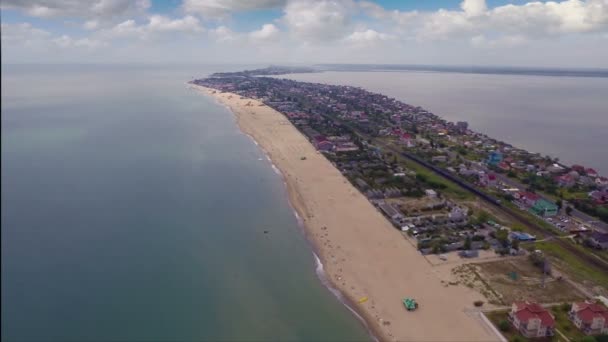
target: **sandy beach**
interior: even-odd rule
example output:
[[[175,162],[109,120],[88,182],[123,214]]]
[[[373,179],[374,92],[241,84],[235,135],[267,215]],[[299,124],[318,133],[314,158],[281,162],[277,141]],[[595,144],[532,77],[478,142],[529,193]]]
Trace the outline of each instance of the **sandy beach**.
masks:
[[[255,139],[283,174],[291,203],[303,220],[306,234],[314,246],[325,268],[328,280],[347,298],[349,303],[365,320],[376,337],[383,341],[498,341],[498,337],[483,321],[473,304],[474,300],[484,300],[481,295],[462,285],[448,286],[445,275],[431,265],[401,233],[393,227],[359,191],[353,187],[341,173],[280,113],[258,101],[241,97],[235,94],[219,92],[199,86],[192,86],[200,91],[217,99],[232,110],[242,131]],[[420,305],[418,311],[407,312],[402,303],[403,297],[414,297]],[[360,303],[362,298],[368,299]]]

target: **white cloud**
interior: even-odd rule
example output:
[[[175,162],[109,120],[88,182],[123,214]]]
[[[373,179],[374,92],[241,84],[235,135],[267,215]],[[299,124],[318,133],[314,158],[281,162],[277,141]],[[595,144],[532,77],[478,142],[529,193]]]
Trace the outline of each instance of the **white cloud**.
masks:
[[[486,12],[487,8],[486,1],[484,0],[463,0],[460,5],[460,6],[465,13],[469,16],[478,16]]]
[[[534,37],[555,36],[598,31],[602,32],[608,30],[608,0],[566,0],[559,2],[552,1],[544,2],[534,1],[519,5],[510,4],[489,9],[486,4],[485,0],[463,0],[460,5],[462,10],[449,10],[441,9],[430,12],[415,12],[388,11],[375,4],[363,1],[359,5],[371,17],[383,20],[389,19],[396,24],[398,29],[420,40],[442,40],[467,36],[472,37],[487,33],[502,35],[509,37],[517,36]]]
[[[236,40],[236,34],[231,30],[227,27],[222,25],[223,26],[218,26],[218,27],[209,31],[210,36],[215,39],[216,42],[224,43],[226,42],[230,42]]]
[[[170,19],[170,18],[158,15],[154,15],[149,18],[149,22],[147,26],[147,30],[152,32],[156,31],[161,32],[201,32],[204,30],[200,24],[199,20],[194,17],[189,15],[184,17],[180,19]]]
[[[286,0],[184,0],[182,7],[186,13],[197,14],[207,17],[222,17],[232,13],[230,12],[264,9],[281,7],[284,5]]]
[[[16,9],[21,11],[28,15],[38,17],[82,17],[86,18],[95,17],[111,17],[148,9],[150,6],[150,0],[50,0],[32,0],[28,1],[16,0],[3,0],[2,5],[3,8]]]
[[[569,0],[560,2],[532,2],[517,6],[511,4],[494,8],[488,14],[490,25],[504,31],[517,31],[532,34],[547,34],[576,33],[606,30],[608,25],[608,1],[602,0]]]
[[[498,38],[494,39],[490,39],[486,38],[483,34],[481,34],[471,38],[471,45],[478,48],[493,48],[500,47],[498,48],[508,47],[512,47],[519,46],[525,44],[528,40],[524,36],[518,35],[513,35],[505,36]]]
[[[293,0],[288,3],[284,10],[284,14],[283,21],[295,38],[305,42],[316,42],[329,41],[343,38],[350,28],[351,24],[350,17],[354,8],[354,2],[347,0]]]
[[[1,23],[1,38],[3,42],[16,43],[22,43],[27,44],[33,41],[44,40],[51,36],[51,33],[47,31],[33,27],[30,23],[9,24]]]
[[[106,35],[112,37],[121,37],[138,36],[142,36],[144,33],[144,29],[136,24],[135,20],[130,19],[118,24],[107,31],[102,32],[102,35]]]
[[[79,47],[83,47],[92,49],[104,46],[107,44],[101,41],[88,38],[74,39],[67,35],[63,35],[53,40],[53,42],[60,47],[65,48]]]
[[[99,26],[99,21],[97,20],[88,20],[83,24],[83,28],[89,30],[93,30],[98,28]]]
[[[376,45],[377,43],[394,39],[395,37],[389,34],[381,33],[371,29],[368,29],[363,31],[356,31],[351,34],[345,38],[345,41],[361,47],[368,47],[372,45]]]
[[[200,25],[200,21],[196,18],[189,15],[179,19],[172,19],[168,17],[157,15],[153,15],[148,18],[148,24],[138,25],[135,20],[130,19],[116,25],[110,29],[101,31],[100,35],[108,39],[115,38],[126,38],[131,37],[143,39],[147,39],[151,38],[155,35],[165,33],[186,33],[191,34],[204,32],[205,29]]]
[[[255,42],[264,42],[276,40],[280,33],[280,30],[273,24],[264,24],[261,29],[254,31],[250,32],[249,35],[250,39]]]
[[[391,20],[395,22],[399,25],[404,25],[408,24],[419,15],[419,11],[405,11],[393,10],[389,11],[380,6],[375,3],[368,1],[360,1],[358,4],[362,11],[371,17],[380,20]]]

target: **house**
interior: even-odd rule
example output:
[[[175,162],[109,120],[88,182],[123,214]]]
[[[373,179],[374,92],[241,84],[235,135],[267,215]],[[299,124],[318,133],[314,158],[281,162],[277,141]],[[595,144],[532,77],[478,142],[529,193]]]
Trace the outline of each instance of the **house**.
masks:
[[[415,145],[413,138],[410,134],[406,133],[404,133],[400,135],[400,141],[403,143],[408,147],[414,147]]]
[[[515,195],[516,200],[517,199],[523,204],[530,207],[534,205],[541,197],[538,195],[534,193],[530,192],[521,192]]]
[[[594,231],[594,232],[590,234],[588,240],[591,245],[596,248],[603,249],[608,249],[608,233],[598,232],[600,231]]]
[[[426,195],[431,198],[436,198],[437,196],[437,195],[436,191],[435,191],[431,189],[426,189],[425,192]]]
[[[588,176],[594,178],[598,177],[599,175],[596,170],[592,169],[593,168],[589,168],[585,170],[585,172],[587,175]]]
[[[570,311],[569,312],[569,317],[577,328],[578,328],[587,335],[608,334],[608,309],[600,304],[588,302],[580,302],[576,303],[573,303]]]
[[[556,204],[552,202],[548,201],[544,199],[538,199],[534,204],[529,210],[533,213],[539,216],[546,217],[550,217],[554,216],[558,214],[558,208]]]
[[[515,328],[518,331],[525,337],[529,338],[538,337],[549,337],[554,335],[555,322],[554,318],[547,309],[536,303],[528,302],[516,302],[512,304],[511,310],[509,313],[509,320]]]
[[[455,222],[459,222],[464,221],[467,217],[468,209],[455,206],[450,212],[448,215],[449,220]]]
[[[599,187],[608,187],[608,178],[606,177],[597,177],[595,180],[596,185]]]
[[[386,203],[382,203],[378,205],[380,209],[381,209],[384,214],[393,220],[398,220],[402,218],[403,218],[403,214],[397,209],[390,204]]]
[[[335,151],[338,152],[350,152],[359,150],[359,147],[355,144],[352,142],[337,142],[335,146]]]
[[[512,233],[510,235],[512,239],[522,241],[535,241],[536,239],[537,238],[533,235],[521,232],[510,232]]]
[[[577,172],[577,173],[581,174],[585,173],[585,167],[581,165],[580,165],[575,164],[571,166],[571,168],[572,170]]]
[[[356,185],[362,190],[364,191],[368,189],[369,189],[369,185],[364,180],[360,178],[356,178],[355,181]]]
[[[496,186],[497,182],[497,179],[496,174],[492,173],[487,174],[485,173],[481,175],[480,176],[480,185],[486,187],[491,187]]]
[[[555,179],[557,183],[560,187],[570,188],[576,184],[576,179],[573,175],[569,174],[565,174],[557,177]]]
[[[551,173],[560,173],[564,171],[564,167],[556,163],[553,164],[546,167],[546,171],[550,172]]]
[[[438,155],[440,156],[434,156],[431,158],[431,162],[435,163],[440,162],[446,162],[447,160],[447,156],[443,155]]]
[[[332,143],[326,139],[326,137],[322,135],[317,135],[319,136],[314,137],[314,144],[316,148],[320,151],[331,151],[334,147],[333,143]]]
[[[495,166],[499,164],[503,159],[503,156],[501,152],[497,151],[492,151],[489,155],[487,160],[486,163],[490,165]]]
[[[592,198],[595,202],[599,204],[603,204],[607,202],[608,200],[608,190],[594,190],[588,194],[590,198]]]

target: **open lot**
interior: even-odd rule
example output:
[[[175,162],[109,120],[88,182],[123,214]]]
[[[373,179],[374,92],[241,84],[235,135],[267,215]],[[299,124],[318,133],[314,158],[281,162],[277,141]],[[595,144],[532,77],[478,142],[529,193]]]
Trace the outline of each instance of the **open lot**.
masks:
[[[503,302],[508,305],[513,302],[519,300],[530,300],[545,303],[561,302],[566,301],[579,300],[584,298],[583,294],[567,282],[550,276],[546,276],[543,284],[543,278],[541,270],[533,265],[527,258],[518,258],[477,264],[479,275],[485,280],[494,291],[500,294]]]
[[[536,301],[542,303],[552,303],[585,299],[585,295],[568,281],[546,275],[543,286],[543,277],[541,271],[537,268],[525,257],[516,257],[492,261],[463,264],[453,267],[451,271],[455,281],[480,293],[485,296],[489,304],[497,306],[510,305],[515,301],[526,300]]]

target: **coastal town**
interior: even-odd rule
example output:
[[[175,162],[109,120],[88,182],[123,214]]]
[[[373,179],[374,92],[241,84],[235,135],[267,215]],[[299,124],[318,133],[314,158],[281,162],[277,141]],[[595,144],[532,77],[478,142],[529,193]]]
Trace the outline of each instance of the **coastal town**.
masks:
[[[217,74],[205,79],[193,80],[193,84],[259,101],[283,114],[337,170],[386,217],[396,229],[424,255],[438,263],[438,267],[448,266],[454,255],[463,260],[481,260],[490,257],[489,262],[462,264],[483,279],[479,291],[489,293],[488,302],[497,306],[510,306],[510,310],[487,314],[504,334],[526,338],[555,336],[555,324],[566,324],[562,317],[572,323],[568,330],[581,332],[581,336],[608,334],[608,314],[602,301],[608,293],[608,179],[589,166],[562,164],[558,159],[530,152],[471,130],[467,122],[449,122],[423,108],[355,87],[309,83],[283,79],[278,75],[296,72],[314,72],[310,69],[272,67],[267,69]],[[498,283],[493,269],[502,268],[507,260],[513,268],[507,274],[510,288],[497,295],[495,289],[505,285],[503,279]],[[526,298],[506,294],[523,285],[518,277],[538,277],[538,282],[522,291]],[[548,292],[567,293],[565,297],[540,298],[539,289],[546,290],[545,283],[550,283]],[[462,282],[475,289],[479,284],[462,278]],[[547,306],[558,301],[565,304],[558,307]],[[454,268],[455,275],[464,268]],[[306,162],[307,156],[301,155],[301,161]]]

